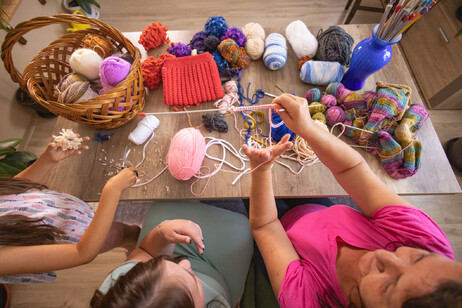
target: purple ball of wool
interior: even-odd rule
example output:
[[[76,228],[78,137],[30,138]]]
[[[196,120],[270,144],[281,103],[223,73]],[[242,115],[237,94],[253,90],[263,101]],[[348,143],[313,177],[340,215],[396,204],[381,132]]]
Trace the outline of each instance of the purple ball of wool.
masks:
[[[100,66],[100,76],[102,87],[100,94],[106,92],[110,90],[126,78],[129,73],[131,66],[129,62],[121,58],[117,57],[110,56],[110,57],[105,58],[102,62]]]
[[[181,43],[175,43],[169,48],[168,53],[176,56],[177,57],[183,57],[190,56],[191,54],[191,48],[185,44]]]
[[[335,96],[331,95],[327,94],[329,95],[324,95],[321,99],[321,103],[325,105],[328,108],[333,107],[337,104],[337,100],[336,100]]]
[[[217,48],[220,43],[220,39],[218,39],[218,37],[211,35],[213,36],[209,36],[204,40],[205,50],[206,51],[213,52],[218,49]]]
[[[246,42],[246,38],[244,34],[239,28],[235,27],[231,27],[230,29],[229,27],[221,38],[221,42],[222,41],[226,39],[231,39],[237,43],[240,47],[244,47]]]
[[[205,31],[200,31],[194,35],[189,44],[189,47],[190,45],[191,49],[195,49],[199,52],[200,51],[205,51],[205,46],[204,41],[207,37],[207,33],[206,35]]]
[[[343,109],[337,106],[335,106],[328,109],[325,114],[326,115],[327,123],[331,126],[344,121],[345,119],[345,113]]]
[[[204,27],[207,36],[213,35],[219,38],[223,35],[228,28],[228,26],[225,19],[221,16],[217,16],[215,17],[210,17],[208,21],[206,23]]]

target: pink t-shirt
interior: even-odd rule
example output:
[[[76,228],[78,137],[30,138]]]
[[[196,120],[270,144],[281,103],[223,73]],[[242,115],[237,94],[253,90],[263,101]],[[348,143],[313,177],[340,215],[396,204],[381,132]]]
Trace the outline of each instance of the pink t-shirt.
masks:
[[[384,249],[390,251],[394,251],[401,246],[407,246],[424,249],[454,259],[454,253],[446,236],[436,223],[421,210],[413,207],[400,205],[391,205],[380,208],[369,218],[360,212],[346,206],[338,205],[327,208],[321,205],[309,204],[296,207],[283,216],[281,222],[296,251],[300,256],[300,260],[292,261],[287,268],[278,297],[278,301],[281,307],[319,307],[318,294],[323,295],[326,290],[331,289],[341,302],[347,306],[348,301],[341,288],[336,272],[337,242],[343,242],[358,248],[370,250]]]

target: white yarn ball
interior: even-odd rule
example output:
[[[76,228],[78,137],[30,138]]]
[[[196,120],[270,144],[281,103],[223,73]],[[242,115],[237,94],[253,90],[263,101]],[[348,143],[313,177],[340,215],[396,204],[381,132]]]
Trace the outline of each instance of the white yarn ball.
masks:
[[[286,29],[286,36],[298,58],[306,55],[312,58],[315,56],[318,46],[318,42],[315,36],[311,33],[307,27],[302,21],[296,20],[289,24]]]
[[[265,31],[261,25],[257,23],[247,23],[242,29],[243,34],[246,36],[246,42],[245,47],[246,51],[251,59],[255,60],[259,59],[262,55],[264,51],[265,45]]]
[[[266,67],[271,70],[277,70],[282,68],[285,64],[287,60],[287,51],[286,40],[281,34],[277,33],[272,33],[268,35],[265,41],[265,51],[263,57],[264,62]]]
[[[82,74],[90,80],[94,80],[99,78],[100,66],[103,60],[101,56],[96,52],[94,50],[82,48],[83,49],[78,49],[72,53],[69,62],[71,67],[74,72]]]
[[[160,122],[156,116],[152,115],[146,115],[144,119],[140,121],[134,131],[129,134],[129,140],[138,145],[142,144],[152,135],[150,134],[154,134],[154,131],[158,126]]]

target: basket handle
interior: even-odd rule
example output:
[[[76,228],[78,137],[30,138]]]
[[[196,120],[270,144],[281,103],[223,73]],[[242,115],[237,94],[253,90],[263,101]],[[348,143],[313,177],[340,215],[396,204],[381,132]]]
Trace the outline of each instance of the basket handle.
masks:
[[[79,15],[67,14],[57,14],[59,15],[37,17],[30,20],[20,23],[6,35],[5,39],[1,47],[1,58],[4,63],[5,70],[10,74],[12,81],[19,83],[21,88],[26,88],[26,82],[23,78],[22,74],[15,68],[12,56],[12,49],[22,36],[32,30],[41,28],[53,24],[68,23],[89,24],[103,30],[107,30],[108,33],[112,33],[115,39],[123,43],[127,49],[131,54],[135,54],[136,47],[115,28],[97,19],[87,17]]]

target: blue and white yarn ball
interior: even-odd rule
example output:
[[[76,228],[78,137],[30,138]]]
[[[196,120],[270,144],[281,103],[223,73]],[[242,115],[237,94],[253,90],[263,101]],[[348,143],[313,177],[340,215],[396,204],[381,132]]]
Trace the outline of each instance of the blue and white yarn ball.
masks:
[[[264,62],[267,68],[271,70],[277,70],[282,68],[285,64],[287,60],[287,47],[285,38],[281,34],[277,33],[270,33],[266,39],[265,44],[265,51],[263,57]]]
[[[317,61],[306,61],[303,65],[300,71],[300,79],[306,83],[317,85],[327,85],[333,82],[337,82],[341,81],[344,74],[344,68],[341,64],[337,62]]]

